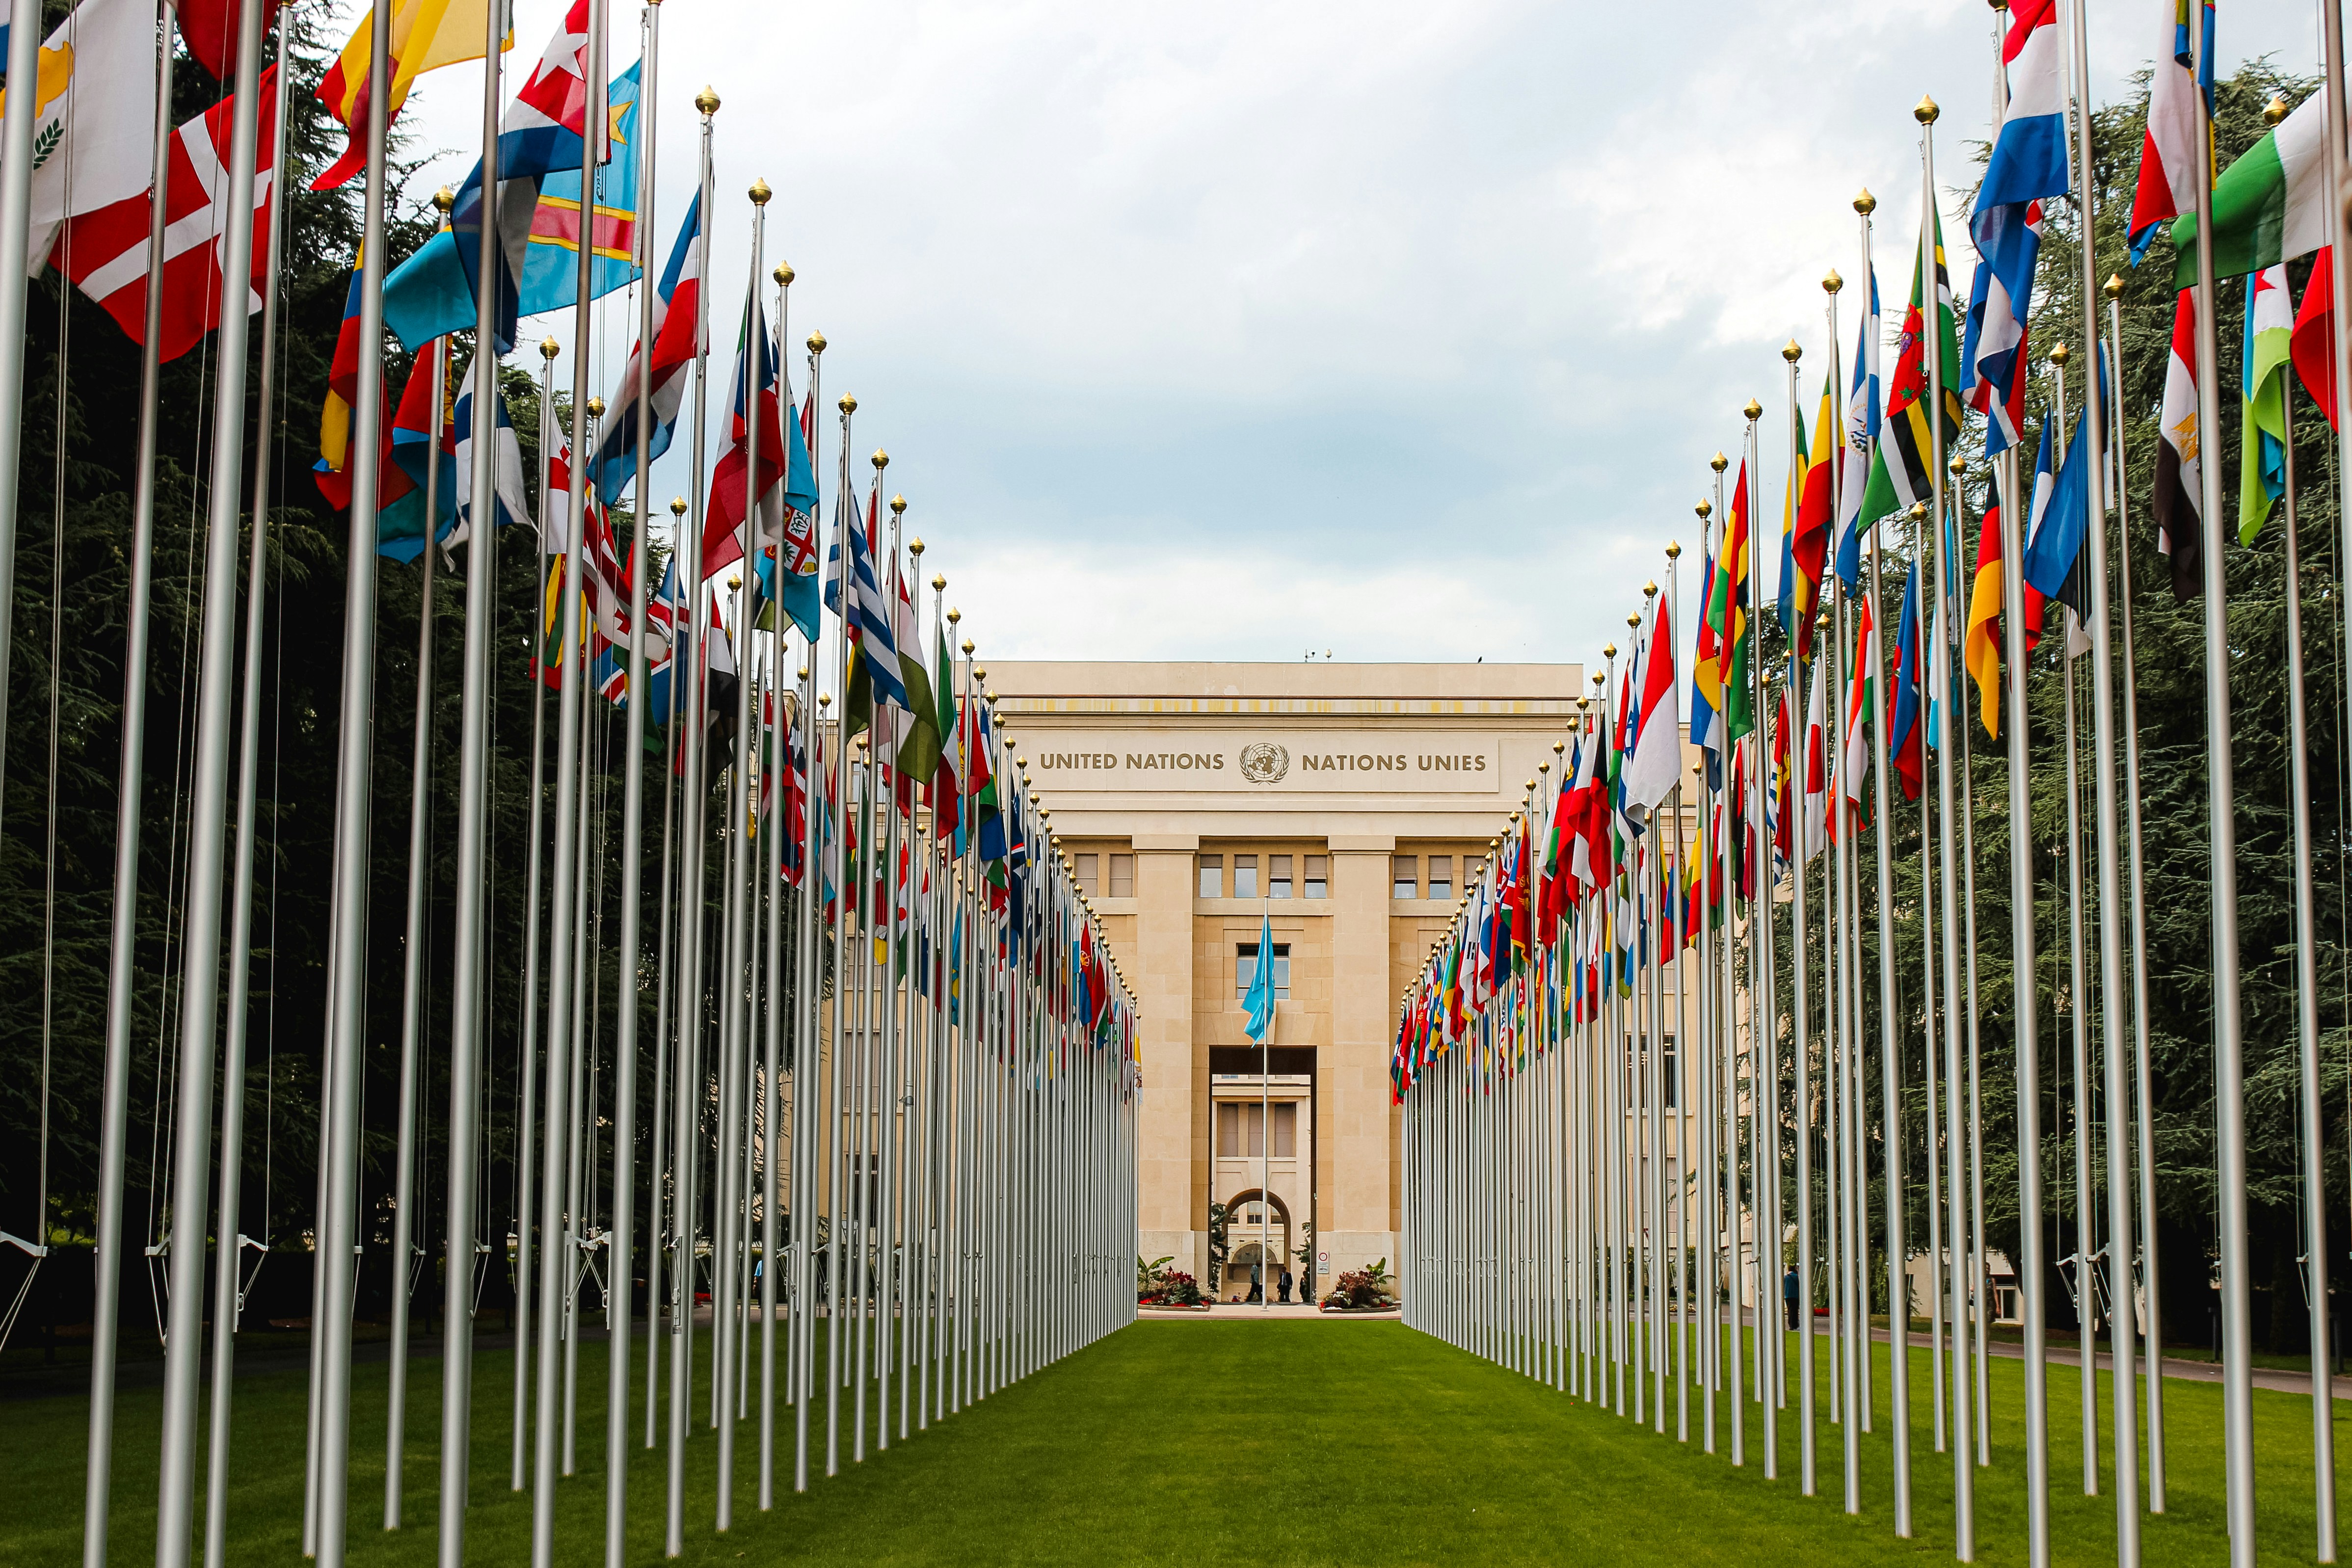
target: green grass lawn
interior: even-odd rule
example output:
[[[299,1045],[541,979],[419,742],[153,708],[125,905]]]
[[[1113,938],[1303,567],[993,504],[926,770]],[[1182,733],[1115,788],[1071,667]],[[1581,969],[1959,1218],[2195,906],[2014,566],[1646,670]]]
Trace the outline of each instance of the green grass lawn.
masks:
[[[1900,1556],[1950,1560],[1952,1464],[1929,1443],[1925,1350],[1915,1352],[1916,1539],[1893,1539],[1886,1419],[1864,1444],[1863,1515],[1841,1513],[1838,1429],[1821,1424],[1822,1497],[1798,1495],[1795,1408],[1784,1416],[1780,1479],[1763,1477],[1760,1411],[1750,1405],[1748,1465],[1703,1452],[1653,1432],[1391,1322],[1216,1322],[1139,1323],[1016,1385],[796,1498],[784,1481],[772,1513],[756,1511],[757,1421],[739,1437],[736,1529],[712,1534],[716,1436],[697,1419],[688,1456],[687,1562],[1197,1563],[1243,1553],[1253,1563],[1878,1563]],[[86,1409],[79,1396],[0,1398],[0,1564],[78,1563]],[[240,1377],[229,1540],[234,1563],[298,1563],[306,1371],[298,1359]],[[421,1362],[412,1375],[407,1530],[381,1531],[385,1367],[380,1362],[355,1369],[350,1562],[364,1565],[433,1561],[439,1364]],[[2170,1513],[2145,1523],[2149,1562],[2222,1561],[2219,1387],[2169,1384]],[[2279,1562],[2312,1560],[2309,1401],[2256,1391],[2262,1549]],[[529,1497],[506,1490],[511,1358],[500,1351],[478,1356],[471,1558],[483,1563],[527,1560]],[[2021,1364],[1993,1362],[1994,1468],[1978,1474],[1980,1562],[2024,1562]],[[2054,1536],[2059,1562],[2113,1561],[2113,1499],[2081,1496],[2076,1373],[2051,1369]],[[581,1350],[580,1473],[560,1484],[558,1563],[601,1562],[604,1500],[602,1345]],[[121,1396],[113,1521],[115,1561],[150,1555],[160,1395],[142,1387]],[[660,1562],[665,1460],[632,1448],[632,1562]],[[789,1412],[779,1412],[782,1461],[790,1459]],[[1885,1411],[1885,1346],[1875,1387]]]

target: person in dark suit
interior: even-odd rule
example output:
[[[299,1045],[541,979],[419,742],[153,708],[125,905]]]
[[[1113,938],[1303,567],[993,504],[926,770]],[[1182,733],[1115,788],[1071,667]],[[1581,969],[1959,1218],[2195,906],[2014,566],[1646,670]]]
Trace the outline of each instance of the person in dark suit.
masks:
[[[1791,1266],[1785,1274],[1782,1284],[1784,1301],[1786,1327],[1792,1331],[1801,1328],[1801,1282],[1797,1270]]]
[[[1278,1300],[1281,1304],[1289,1304],[1295,1281],[1292,1272],[1286,1266],[1277,1281]]]

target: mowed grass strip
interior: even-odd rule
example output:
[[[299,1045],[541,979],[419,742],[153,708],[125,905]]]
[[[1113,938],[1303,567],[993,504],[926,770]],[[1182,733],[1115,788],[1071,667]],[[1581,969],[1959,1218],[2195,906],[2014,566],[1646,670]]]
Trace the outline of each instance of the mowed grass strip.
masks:
[[[867,1460],[851,1464],[848,1402],[843,1399],[842,1475],[823,1478],[824,1403],[812,1410],[815,1458],[810,1492],[791,1493],[792,1411],[779,1408],[777,1506],[757,1509],[757,1412],[738,1428],[733,1531],[713,1533],[718,1440],[707,1423],[709,1336],[700,1335],[687,1468],[686,1563],[1193,1563],[1243,1551],[1257,1563],[1861,1563],[1951,1558],[1952,1459],[1933,1450],[1927,1352],[1913,1351],[1915,1539],[1893,1536],[1886,1347],[1878,1347],[1876,1432],[1863,1440],[1861,1516],[1843,1515],[1841,1430],[1821,1419],[1817,1497],[1800,1496],[1796,1405],[1780,1416],[1780,1478],[1764,1475],[1761,1409],[1747,1406],[1748,1464],[1732,1468],[1727,1424],[1713,1457],[1699,1451],[1700,1402],[1692,1392],[1690,1444],[1677,1443],[1672,1384],[1665,1436],[1391,1322],[1140,1322],[880,1453],[870,1404]],[[86,1402],[53,1396],[0,1402],[0,1563],[68,1564],[79,1561]],[[239,1378],[228,1540],[234,1563],[299,1563],[306,1375],[299,1361]],[[349,1561],[355,1564],[431,1563],[437,1505],[439,1362],[422,1358],[412,1370],[404,1530],[382,1531],[385,1366],[355,1368]],[[2224,1558],[2218,1386],[2168,1385],[2168,1514],[2143,1522],[2149,1563],[2215,1563]],[[508,1489],[512,1355],[478,1355],[468,1557],[489,1564],[527,1561],[530,1500]],[[2312,1560],[2309,1401],[2257,1391],[2261,1544],[2265,1558]],[[1977,1470],[1979,1562],[2025,1562],[2021,1365],[1992,1364],[1994,1468]],[[2058,1562],[2114,1561],[2114,1499],[2082,1496],[2077,1373],[2051,1369],[2053,1534]],[[604,1347],[582,1345],[575,1475],[558,1483],[557,1562],[602,1562]],[[116,1561],[142,1561],[152,1551],[160,1394],[137,1388],[121,1398],[112,1523]],[[667,1455],[631,1444],[631,1563],[661,1563]]]

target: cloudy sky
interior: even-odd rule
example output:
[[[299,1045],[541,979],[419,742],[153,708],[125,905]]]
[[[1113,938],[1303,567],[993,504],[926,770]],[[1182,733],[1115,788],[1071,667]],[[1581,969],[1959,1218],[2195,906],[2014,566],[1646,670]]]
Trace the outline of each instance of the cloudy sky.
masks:
[[[793,263],[792,339],[825,332],[824,398],[854,391],[858,482],[877,444],[983,652],[1002,657],[1453,659],[1587,659],[1617,631],[1672,538],[1690,543],[1711,453],[1734,447],[1748,397],[1784,409],[1780,345],[1791,335],[1823,363],[1822,272],[1860,273],[1854,193],[1876,192],[1882,292],[1907,289],[1921,185],[1913,104],[1939,100],[1938,169],[1956,184],[1990,124],[1993,17],[1980,0],[1796,7],[1659,0],[1639,5],[1200,0],[1181,8],[1076,0],[814,5],[790,0],[675,0],[662,7],[659,246],[665,255],[693,173],[696,88],[717,89],[714,320],[740,310],[753,176],[772,184],[766,256]],[[2172,0],[2090,0],[2094,92],[2115,97],[2150,57]],[[2294,69],[2316,64],[2315,4],[2243,0],[2225,12],[2224,63],[2267,51]],[[478,67],[425,78],[408,112],[426,146],[470,147],[480,112]],[[518,0],[512,80],[528,71],[562,12],[562,0]],[[635,54],[635,7],[614,5],[614,61]],[[1972,264],[1959,207],[1947,201],[1956,283]],[[656,481],[659,495],[686,489],[682,443]],[[615,371],[629,331],[614,296],[606,352]],[[470,151],[430,170],[415,193],[462,176]]]

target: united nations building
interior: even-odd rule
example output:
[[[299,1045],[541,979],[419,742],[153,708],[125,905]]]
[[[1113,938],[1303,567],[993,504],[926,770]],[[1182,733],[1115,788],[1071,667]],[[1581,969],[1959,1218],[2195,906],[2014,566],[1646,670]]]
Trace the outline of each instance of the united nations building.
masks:
[[[1219,1300],[1247,1294],[1255,1265],[1271,1289],[1286,1263],[1303,1292],[1326,1291],[1336,1274],[1399,1256],[1401,1116],[1391,1106],[1388,1068],[1401,993],[1445,927],[1457,898],[1572,718],[1585,676],[1577,665],[989,662],[999,713],[1141,1004],[1139,1248],[1210,1282],[1212,1213],[1228,1217]],[[1264,1052],[1244,1035],[1242,999],[1260,962],[1274,965],[1276,1032]],[[1262,923],[1271,915],[1271,955],[1260,953]]]

